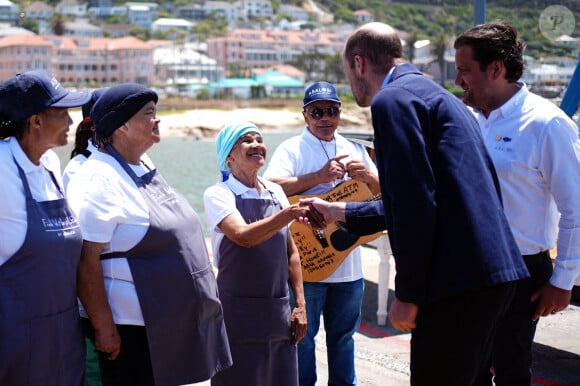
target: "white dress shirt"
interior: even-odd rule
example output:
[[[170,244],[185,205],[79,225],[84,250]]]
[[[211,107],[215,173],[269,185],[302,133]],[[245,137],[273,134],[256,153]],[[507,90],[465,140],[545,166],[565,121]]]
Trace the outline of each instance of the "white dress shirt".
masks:
[[[530,255],[553,248],[557,244],[558,253],[550,283],[558,288],[571,289],[575,279],[580,273],[580,141],[576,124],[555,104],[528,91],[525,85],[521,83],[521,89],[501,107],[491,112],[487,119],[480,111],[474,111],[499,177],[505,212],[522,255]]]

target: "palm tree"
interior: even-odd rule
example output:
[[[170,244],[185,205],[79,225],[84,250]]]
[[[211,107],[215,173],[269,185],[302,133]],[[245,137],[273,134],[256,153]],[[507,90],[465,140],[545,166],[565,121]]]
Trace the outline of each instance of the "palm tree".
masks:
[[[60,36],[64,35],[65,31],[65,23],[68,19],[63,15],[59,13],[54,13],[52,17],[49,20],[51,27],[52,30],[55,35]]]
[[[449,40],[446,35],[442,34],[438,34],[432,42],[432,47],[431,52],[435,57],[439,67],[440,73],[440,84],[444,86],[445,80],[445,70],[446,66],[445,59],[445,52],[446,52]]]
[[[418,34],[414,31],[408,34],[406,40],[405,38],[405,43],[407,47],[407,54],[409,63],[413,63],[413,61],[415,57],[415,44],[418,40],[419,39]]]

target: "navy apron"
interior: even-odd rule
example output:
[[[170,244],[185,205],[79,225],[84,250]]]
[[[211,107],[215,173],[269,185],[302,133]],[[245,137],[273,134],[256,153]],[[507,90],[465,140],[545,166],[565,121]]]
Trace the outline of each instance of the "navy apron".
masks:
[[[225,327],[222,308],[218,295],[217,286],[205,242],[200,218],[184,197],[173,190],[155,169],[141,177],[137,176],[127,163],[112,146],[107,145],[107,151],[116,159],[137,185],[148,206],[150,215],[150,225],[143,239],[134,247],[120,255],[127,256],[145,323],[155,383],[159,386],[171,386],[205,381],[232,363]]]
[[[24,243],[16,253],[0,267],[0,385],[5,386],[74,386],[85,385],[85,343],[80,324],[77,299],[77,271],[83,238],[76,218],[71,212],[65,199],[37,202],[33,197],[24,172],[15,160],[26,197],[27,227]],[[49,171],[56,186],[63,193],[53,174]]]
[[[297,350],[292,340],[290,323],[291,313],[289,301],[288,279],[287,228],[284,227],[268,240],[251,248],[240,247],[225,236],[220,245],[220,256],[217,281],[223,306],[234,366],[216,375],[211,381],[212,386],[250,385],[255,386],[298,386]],[[256,199],[246,199],[236,196],[236,206],[247,223],[255,222],[272,215],[282,209],[271,191],[272,200]]]

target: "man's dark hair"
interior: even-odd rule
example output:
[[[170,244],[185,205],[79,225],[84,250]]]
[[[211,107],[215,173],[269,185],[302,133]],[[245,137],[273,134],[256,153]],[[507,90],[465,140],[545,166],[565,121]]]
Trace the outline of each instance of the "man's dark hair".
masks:
[[[457,49],[463,46],[471,46],[473,54],[473,59],[479,62],[481,70],[485,71],[491,62],[497,60],[501,60],[506,68],[506,79],[511,83],[518,81],[522,75],[524,67],[523,54],[525,47],[525,43],[519,38],[515,29],[509,24],[502,21],[496,21],[478,25],[471,28],[466,31],[455,40],[454,48]]]

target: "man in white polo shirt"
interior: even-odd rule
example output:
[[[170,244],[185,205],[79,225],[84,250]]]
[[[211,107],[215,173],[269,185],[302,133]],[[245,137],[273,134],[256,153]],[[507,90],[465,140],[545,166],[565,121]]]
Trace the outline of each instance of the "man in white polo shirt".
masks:
[[[329,82],[316,82],[307,89],[304,96],[303,113],[306,125],[301,135],[289,139],[280,144],[273,154],[264,177],[281,185],[287,196],[307,194],[322,194],[330,191],[343,181],[349,179],[355,179],[367,185],[374,195],[380,191],[376,167],[363,146],[350,141],[336,132],[340,121],[341,102],[334,87]],[[307,310],[308,328],[306,336],[298,345],[299,369],[300,386],[315,385],[316,379],[315,338],[319,329],[321,315],[323,316],[326,336],[329,376],[329,384],[351,385],[357,383],[354,364],[354,344],[353,335],[360,323],[364,284],[360,251],[358,247],[349,254],[330,276],[320,281],[304,281],[304,290]]]

